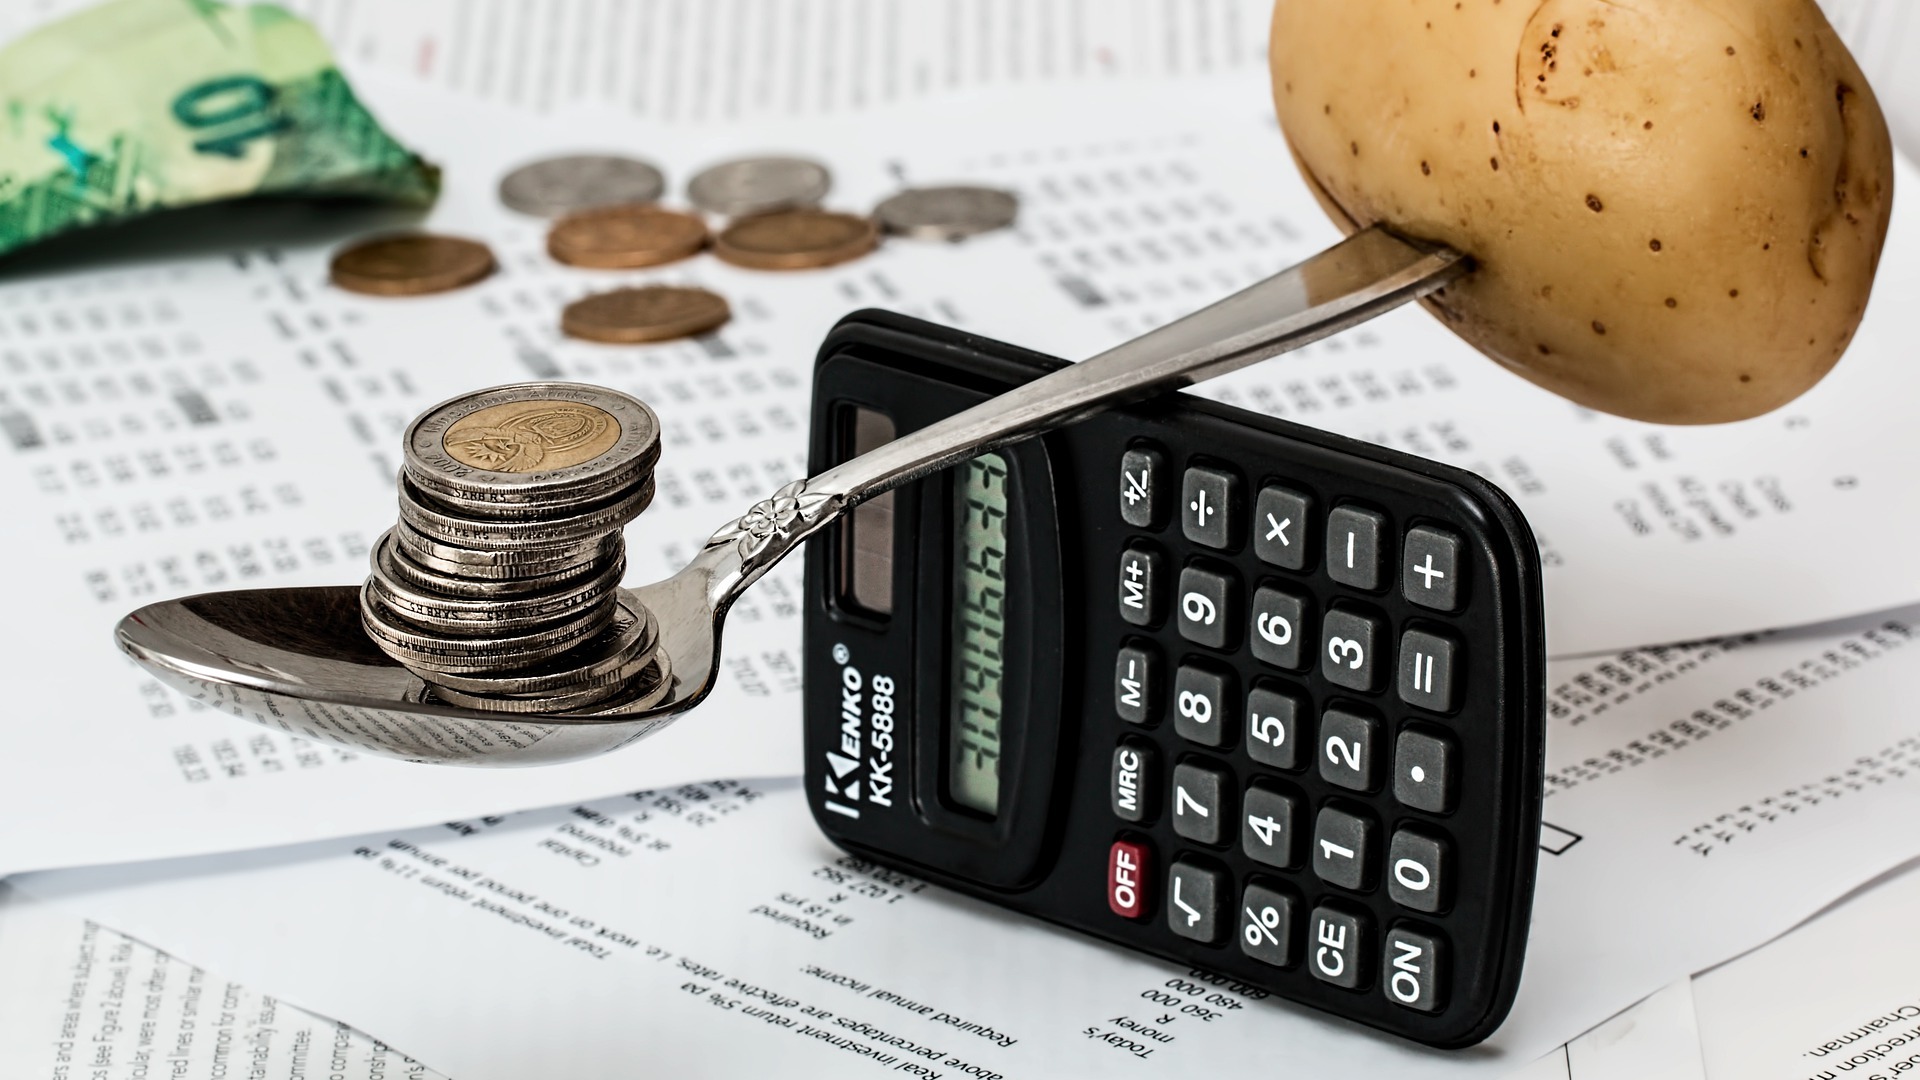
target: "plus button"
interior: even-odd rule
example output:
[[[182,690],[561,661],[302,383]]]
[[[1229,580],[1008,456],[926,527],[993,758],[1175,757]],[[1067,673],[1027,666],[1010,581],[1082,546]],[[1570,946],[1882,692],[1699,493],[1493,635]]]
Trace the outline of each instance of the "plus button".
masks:
[[[1427,553],[1424,565],[1417,565],[1413,568],[1413,572],[1422,576],[1424,588],[1432,589],[1436,578],[1445,578],[1447,573],[1434,567],[1432,553]]]

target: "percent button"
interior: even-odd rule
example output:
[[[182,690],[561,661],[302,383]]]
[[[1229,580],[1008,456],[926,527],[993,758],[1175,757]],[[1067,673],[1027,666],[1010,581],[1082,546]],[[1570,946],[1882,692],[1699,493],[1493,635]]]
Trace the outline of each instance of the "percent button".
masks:
[[[1263,963],[1277,967],[1291,966],[1295,962],[1294,945],[1297,901],[1290,893],[1255,882],[1247,885],[1242,898],[1240,945],[1244,954]]]

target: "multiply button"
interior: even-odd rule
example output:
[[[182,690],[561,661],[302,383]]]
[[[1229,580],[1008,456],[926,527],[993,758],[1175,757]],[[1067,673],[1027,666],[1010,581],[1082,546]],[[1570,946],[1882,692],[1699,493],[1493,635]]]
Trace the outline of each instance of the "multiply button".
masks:
[[[1114,814],[1122,820],[1135,823],[1144,821],[1152,816],[1155,786],[1158,782],[1157,753],[1151,745],[1137,740],[1129,739],[1120,743],[1114,751],[1112,768],[1111,803]]]
[[[1232,546],[1239,532],[1240,501],[1240,482],[1233,474],[1194,466],[1185,470],[1180,511],[1184,536],[1191,542],[1216,549],[1226,549]]]
[[[1369,949],[1368,940],[1369,921],[1364,914],[1348,912],[1332,905],[1321,905],[1314,909],[1309,921],[1309,967],[1316,978],[1341,988],[1356,989],[1365,984],[1367,975],[1365,964]]]
[[[1385,517],[1378,512],[1352,505],[1344,505],[1334,509],[1327,517],[1326,571],[1337,583],[1361,590],[1375,590],[1379,584]]]
[[[1107,892],[1110,909],[1123,918],[1138,919],[1144,915],[1146,906],[1145,893],[1149,860],[1148,849],[1143,845],[1125,841],[1115,841],[1110,850]]]
[[[1307,566],[1312,500],[1306,495],[1281,487],[1264,487],[1256,500],[1254,527],[1254,549],[1257,557],[1267,563],[1287,570],[1302,570]]]
[[[1164,558],[1158,551],[1137,542],[1123,551],[1118,572],[1118,597],[1120,614],[1125,621],[1137,626],[1150,626],[1158,621],[1160,608],[1159,594]]]
[[[1229,889],[1226,872],[1197,865],[1183,859],[1173,862],[1169,875],[1167,916],[1170,929],[1179,936],[1209,944],[1218,941],[1221,927],[1220,906]]]
[[[1166,457],[1156,449],[1141,446],[1130,449],[1122,457],[1119,494],[1121,518],[1129,525],[1139,528],[1159,529],[1165,522],[1165,501],[1161,493],[1161,480],[1166,470]]]
[[[1447,530],[1421,525],[1406,534],[1402,560],[1402,594],[1410,602],[1439,611],[1456,611],[1463,592],[1463,574],[1462,544],[1459,537]]]
[[[1391,1001],[1406,1008],[1429,1013],[1438,1011],[1442,1004],[1440,990],[1443,978],[1444,940],[1437,934],[1426,934],[1402,926],[1389,931],[1385,938],[1382,962],[1385,993]]]

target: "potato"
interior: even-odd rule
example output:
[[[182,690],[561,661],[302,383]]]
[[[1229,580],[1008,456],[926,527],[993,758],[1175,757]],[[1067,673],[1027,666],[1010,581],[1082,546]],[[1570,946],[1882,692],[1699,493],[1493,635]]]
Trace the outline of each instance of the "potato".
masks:
[[[1745,419],[1775,409],[1808,389],[1838,362],[1863,315],[1889,221],[1893,192],[1892,150],[1885,120],[1862,72],[1811,0],[1276,0],[1270,52],[1276,109],[1296,159],[1330,214],[1347,231],[1381,223],[1405,235],[1444,243],[1474,257],[1475,272],[1425,302],[1449,327],[1510,370],[1590,408],[1653,422],[1708,423]]]

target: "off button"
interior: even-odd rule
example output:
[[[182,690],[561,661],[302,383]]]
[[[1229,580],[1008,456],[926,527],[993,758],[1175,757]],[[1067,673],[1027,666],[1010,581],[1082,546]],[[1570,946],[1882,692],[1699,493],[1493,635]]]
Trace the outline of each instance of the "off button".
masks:
[[[1144,916],[1147,906],[1145,892],[1147,887],[1149,852],[1145,845],[1124,841],[1116,841],[1110,850],[1107,890],[1110,909],[1117,915],[1131,919],[1138,919]]]

